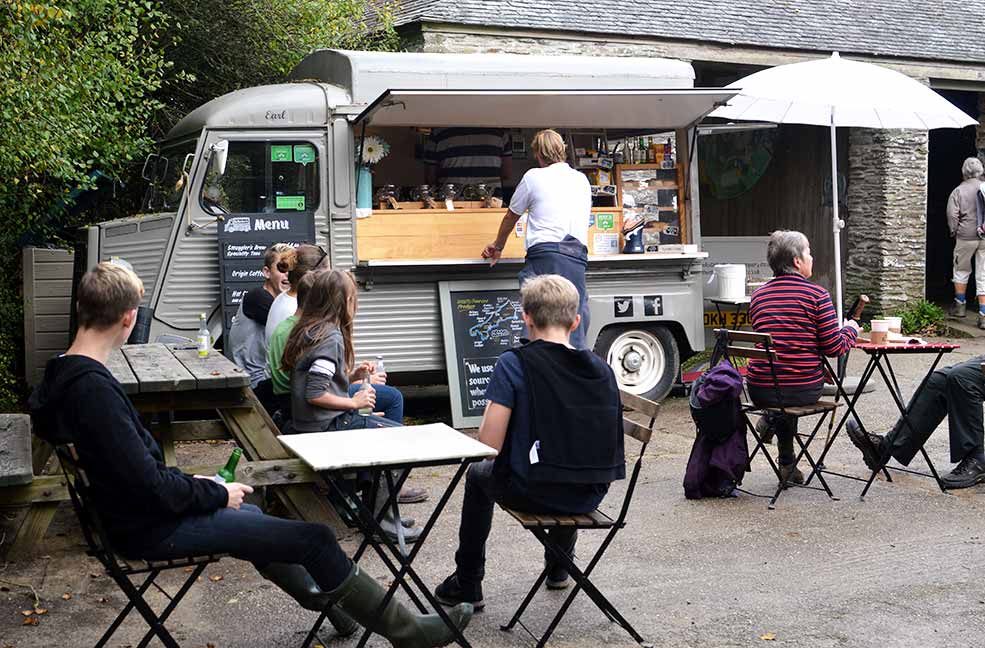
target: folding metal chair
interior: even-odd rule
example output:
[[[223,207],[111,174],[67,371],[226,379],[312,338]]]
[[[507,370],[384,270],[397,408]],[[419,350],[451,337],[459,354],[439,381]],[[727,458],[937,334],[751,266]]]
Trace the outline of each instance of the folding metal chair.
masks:
[[[833,416],[840,403],[820,400],[813,404],[801,406],[759,407],[752,403],[748,393],[747,385],[743,384],[744,401],[741,408],[745,424],[757,443],[748,458],[747,470],[751,469],[752,461],[761,450],[777,479],[778,485],[769,502],[769,508],[773,510],[780,494],[790,486],[812,490],[823,490],[832,500],[836,499],[808,449],[829,415]],[[767,450],[765,445],[749,418],[750,414],[769,414],[792,417],[796,419],[821,414],[810,433],[796,432],[794,439],[799,449],[793,465],[805,458],[811,467],[811,476],[816,475],[821,487],[813,486],[808,483],[796,484],[784,478],[776,462]],[[716,334],[725,338],[724,353],[726,359],[743,358],[768,361],[777,402],[783,403],[782,390],[776,372],[777,352],[772,348],[772,338],[770,334],[717,329]]]
[[[547,577],[548,571],[546,565],[511,619],[501,630],[509,631],[518,624],[537,641],[536,648],[543,648],[579,592],[583,590],[609,620],[618,623],[642,646],[650,646],[618,611],[590,580],[591,575],[619,530],[625,526],[627,515],[641,469],[644,456],[660,406],[656,403],[623,391],[621,397],[624,409],[641,413],[650,421],[645,426],[624,417],[624,433],[640,442],[641,445],[619,513],[615,519],[598,509],[588,514],[563,516],[542,514],[534,514],[503,508],[537,539],[567,570],[575,584],[539,640],[521,620],[522,615]],[[593,557],[584,569],[580,569],[571,557],[551,539],[548,530],[557,527],[573,528],[584,531],[606,530],[607,534]]]
[[[73,506],[89,548],[87,553],[100,561],[108,574],[128,598],[127,604],[95,645],[95,648],[103,648],[132,610],[136,608],[150,628],[136,648],[145,648],[155,636],[168,648],[180,648],[178,644],[165,627],[165,622],[208,564],[218,561],[223,555],[207,555],[160,561],[127,561],[117,555],[111,547],[98,512],[89,499],[90,483],[83,468],[79,464],[78,456],[73,445],[69,444],[56,447]],[[154,582],[162,571],[181,568],[193,568],[177,593],[172,596]],[[169,603],[161,613],[157,615],[143,597],[152,585],[169,599]],[[133,584],[130,576],[146,575],[138,586]]]

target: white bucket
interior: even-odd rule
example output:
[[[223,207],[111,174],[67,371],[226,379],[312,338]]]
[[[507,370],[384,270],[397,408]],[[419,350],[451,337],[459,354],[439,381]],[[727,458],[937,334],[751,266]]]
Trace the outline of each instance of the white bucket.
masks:
[[[718,280],[719,298],[726,299],[743,299],[746,295],[745,289],[746,283],[746,266],[743,264],[718,264],[714,266],[714,273]]]

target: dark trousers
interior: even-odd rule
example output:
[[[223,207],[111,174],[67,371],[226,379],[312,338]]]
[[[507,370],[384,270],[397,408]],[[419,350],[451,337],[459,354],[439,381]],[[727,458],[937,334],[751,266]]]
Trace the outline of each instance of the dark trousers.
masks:
[[[823,383],[815,386],[797,387],[785,387],[781,384],[779,397],[774,386],[765,387],[753,385],[748,386],[749,395],[754,405],[758,407],[789,407],[809,405],[816,403],[820,397],[823,390]],[[794,416],[776,414],[766,414],[767,424],[776,435],[779,460],[781,464],[788,465],[792,463],[796,456],[793,443],[793,436],[797,433],[798,421]]]
[[[589,325],[589,315],[587,291],[585,275],[588,260],[587,249],[579,240],[569,235],[559,242],[547,242],[534,245],[526,251],[525,263],[519,275],[520,286],[528,279],[538,275],[553,274],[561,275],[573,283],[579,294],[579,313],[581,317],[580,326],[570,335],[570,344],[577,349],[586,349],[586,336]]]
[[[259,569],[270,563],[290,563],[304,566],[323,591],[331,591],[339,587],[352,570],[352,562],[340,547],[332,531],[324,525],[280,518],[264,514],[257,506],[245,504],[238,510],[224,508],[207,515],[195,515],[184,518],[175,531],[157,546],[143,553],[142,559],[167,559],[206,554],[228,554],[235,558],[250,561]]]
[[[462,583],[479,584],[484,579],[485,547],[491,529],[495,503],[499,503],[506,507],[532,513],[567,514],[563,511],[550,510],[542,505],[531,502],[527,497],[510,489],[508,484],[504,483],[493,475],[494,462],[490,460],[475,463],[470,466],[466,476],[464,498],[459,533],[459,546],[455,555],[457,576]],[[573,551],[577,530],[557,527],[549,530],[550,537],[561,547],[569,552]],[[554,562],[552,557],[545,549],[545,561]]]
[[[959,462],[972,452],[983,450],[983,414],[982,405],[985,400],[985,384],[980,367],[985,355],[959,364],[939,369],[933,372],[917,399],[909,403],[909,426],[900,418],[886,438],[887,446],[892,457],[904,465],[908,464],[946,416],[948,420],[951,463]]]

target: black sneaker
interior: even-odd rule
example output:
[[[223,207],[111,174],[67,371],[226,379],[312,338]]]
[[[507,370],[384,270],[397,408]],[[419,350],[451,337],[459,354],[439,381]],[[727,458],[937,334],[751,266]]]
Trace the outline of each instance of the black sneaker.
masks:
[[[435,597],[442,604],[448,606],[454,606],[464,602],[472,604],[474,610],[478,612],[484,608],[484,603],[481,584],[463,584],[459,579],[457,573],[453,573],[442,582],[435,590]]]
[[[969,455],[962,460],[952,471],[942,477],[942,481],[947,489],[958,489],[970,487],[985,481],[985,465],[973,456]]]
[[[560,564],[552,563],[547,566],[548,571],[546,581],[546,587],[550,590],[562,590],[569,587],[571,579],[567,570]]]
[[[848,435],[855,447],[862,452],[864,462],[869,469],[875,471],[881,469],[884,463],[884,455],[883,451],[884,437],[874,434],[870,434],[863,433],[857,421],[853,418],[848,420],[846,427]]]

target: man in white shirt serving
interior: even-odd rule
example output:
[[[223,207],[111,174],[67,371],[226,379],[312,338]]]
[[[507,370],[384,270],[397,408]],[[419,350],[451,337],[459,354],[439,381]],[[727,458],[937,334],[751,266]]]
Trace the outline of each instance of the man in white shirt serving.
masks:
[[[580,296],[579,311],[581,323],[571,335],[570,342],[574,348],[586,348],[586,333],[589,323],[585,274],[588,258],[587,242],[591,205],[591,190],[587,177],[569,166],[566,161],[566,147],[562,137],[556,131],[548,129],[538,132],[532,141],[531,150],[539,166],[526,172],[514,193],[508,210],[501,223],[496,240],[484,248],[482,258],[490,260],[491,267],[500,259],[508,237],[523,214],[527,212],[525,264],[519,275],[520,285],[533,276],[548,274],[558,274],[570,280],[576,287]]]

